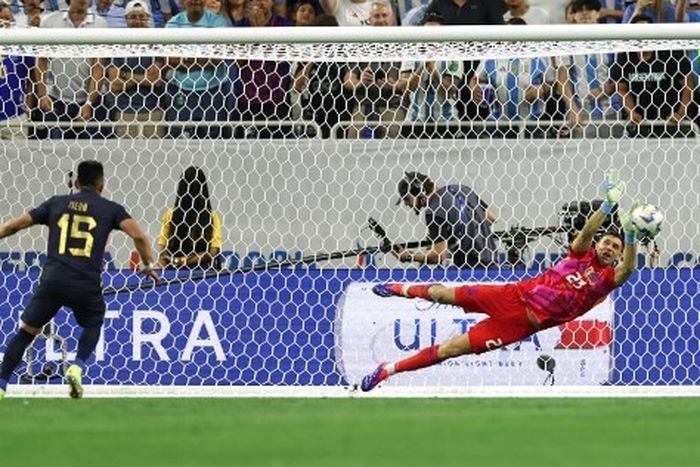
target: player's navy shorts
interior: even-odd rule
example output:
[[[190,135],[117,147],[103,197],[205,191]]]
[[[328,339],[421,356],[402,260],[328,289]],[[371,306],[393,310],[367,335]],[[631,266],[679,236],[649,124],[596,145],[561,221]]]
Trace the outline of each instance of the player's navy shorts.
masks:
[[[537,332],[528,315],[526,307],[515,285],[511,284],[504,285],[468,285],[457,287],[455,293],[457,305],[462,307],[466,312],[477,312],[489,315],[489,317],[480,321],[468,330],[470,345],[472,352],[478,354],[504,346],[521,340]]]
[[[101,326],[104,320],[105,312],[105,304],[100,287],[91,286],[78,286],[74,284],[68,285],[60,283],[42,281],[37,287],[25,310],[21,316],[21,320],[30,326],[37,328],[41,328],[51,320],[62,306],[71,308],[78,324],[83,327]]]

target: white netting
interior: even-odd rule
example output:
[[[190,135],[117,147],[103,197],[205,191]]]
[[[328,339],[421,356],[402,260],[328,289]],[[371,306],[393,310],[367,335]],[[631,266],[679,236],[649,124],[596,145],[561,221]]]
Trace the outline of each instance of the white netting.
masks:
[[[699,165],[697,161],[695,42],[627,42],[594,43],[296,44],[222,46],[23,46],[3,48],[5,90],[1,180],[4,218],[22,213],[53,195],[67,193],[67,175],[82,160],[95,158],[106,164],[107,197],[120,203],[144,226],[160,253],[167,284],[153,289],[139,289],[132,244],[116,233],[108,244],[104,278],[107,308],[103,340],[87,373],[88,383],[114,385],[353,385],[379,361],[394,360],[469,329],[481,316],[421,301],[377,298],[369,289],[376,282],[511,282],[539,273],[560,258],[590,203],[602,196],[599,187],[605,169],[616,166],[629,187],[625,205],[635,198],[662,206],[667,219],[659,241],[640,248],[640,269],[628,284],[580,320],[486,355],[461,357],[424,371],[393,377],[389,386],[539,385],[547,376],[535,363],[541,354],[555,355],[557,385],[697,385],[697,282]],[[430,231],[406,206],[397,206],[397,185],[408,170],[428,175],[438,187],[465,185],[470,188],[452,188],[477,222],[462,226],[450,215],[439,227],[470,241],[448,240],[447,268],[404,263],[377,248],[381,241],[367,226],[370,216],[385,228],[390,240],[422,241]],[[0,349],[5,346],[35,285],[46,247],[46,232],[37,227],[3,242],[0,252]],[[191,217],[176,208],[177,187],[199,185],[183,175],[189,167],[200,168],[206,177],[213,214]],[[38,341],[23,381],[58,381],[41,373],[62,359],[59,343]],[[65,350],[74,352],[79,328],[69,313],[60,312],[55,322],[55,334],[65,339]],[[492,226],[483,205],[491,206],[497,219]],[[205,241],[188,241],[193,232]]]

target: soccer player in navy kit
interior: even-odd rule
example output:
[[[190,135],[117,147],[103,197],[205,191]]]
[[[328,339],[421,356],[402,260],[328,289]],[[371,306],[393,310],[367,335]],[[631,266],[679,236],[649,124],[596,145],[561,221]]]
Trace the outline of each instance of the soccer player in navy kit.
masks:
[[[105,312],[105,303],[102,295],[101,274],[104,253],[107,240],[112,230],[121,230],[131,237],[144,263],[142,272],[158,282],[158,276],[153,269],[153,258],[149,239],[136,221],[132,219],[122,206],[100,196],[104,188],[104,172],[102,164],[96,161],[83,161],[78,165],[76,186],[78,193],[52,197],[34,209],[15,218],[0,226],[0,240],[36,224],[48,225],[49,229],[47,253],[48,259],[43,268],[40,280],[29,303],[21,317],[21,328],[8,344],[0,371],[0,399],[4,396],[9,377],[20,362],[26,349],[40,331],[55,315],[62,306],[70,307],[83,330],[79,340],[76,359],[66,372],[66,379],[70,388],[70,397],[82,398],[82,374],[87,361],[93,352],[99,339]]]

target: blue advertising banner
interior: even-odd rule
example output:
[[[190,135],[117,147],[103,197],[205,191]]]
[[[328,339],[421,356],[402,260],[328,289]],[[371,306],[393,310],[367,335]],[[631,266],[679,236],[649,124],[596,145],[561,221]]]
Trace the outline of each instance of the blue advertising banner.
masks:
[[[104,333],[86,377],[87,383],[125,385],[347,385],[338,355],[337,309],[348,286],[354,282],[409,281],[511,281],[533,276],[535,271],[462,271],[454,269],[369,269],[364,270],[328,269],[289,269],[228,275],[213,279],[108,296]],[[640,269],[613,297],[614,308],[611,370],[608,385],[700,385],[700,332],[698,283],[700,279],[700,268],[665,269]],[[18,324],[18,318],[36,282],[37,274],[33,273],[6,273],[1,276],[0,293],[7,298],[0,302],[0,348],[4,348]],[[79,329],[70,314],[62,311],[55,320],[57,333],[66,339],[69,352],[75,351]],[[58,360],[61,352],[55,343],[41,341],[34,346],[39,360]],[[129,272],[107,271],[103,281],[114,286],[137,280]]]

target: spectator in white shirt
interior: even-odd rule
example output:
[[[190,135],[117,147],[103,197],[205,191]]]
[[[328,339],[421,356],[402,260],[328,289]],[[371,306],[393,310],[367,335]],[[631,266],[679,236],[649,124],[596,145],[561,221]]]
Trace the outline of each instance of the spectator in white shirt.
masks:
[[[370,0],[320,0],[320,4],[324,11],[328,14],[335,16],[339,26],[364,26],[369,25],[370,12],[373,2]]]

